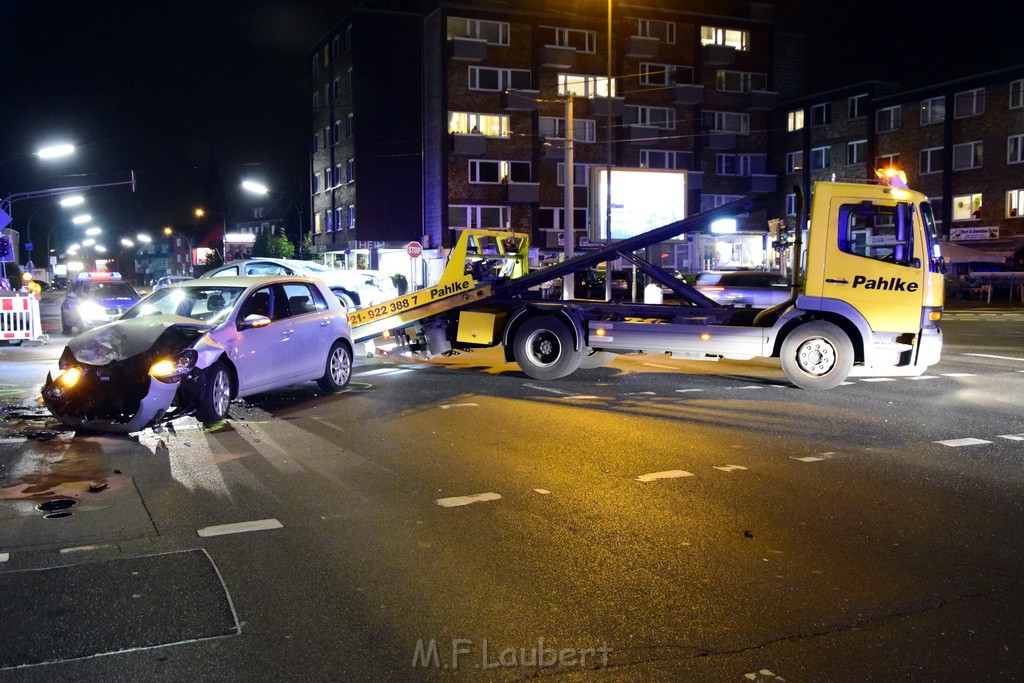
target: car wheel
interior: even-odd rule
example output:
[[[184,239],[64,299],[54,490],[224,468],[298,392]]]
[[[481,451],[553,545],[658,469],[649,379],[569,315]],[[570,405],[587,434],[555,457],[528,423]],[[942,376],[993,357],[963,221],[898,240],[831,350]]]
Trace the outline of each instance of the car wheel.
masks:
[[[344,389],[349,383],[352,372],[352,352],[346,342],[336,341],[332,347],[327,359],[324,375],[316,381],[324,392],[336,393]]]
[[[603,367],[610,363],[615,358],[617,354],[605,351],[598,351],[588,348],[582,358],[580,366],[581,369],[594,369]]]
[[[231,398],[232,381],[230,371],[225,363],[219,361],[206,370],[206,380],[201,391],[197,413],[198,418],[205,424],[215,423],[227,419]]]
[[[73,331],[73,326],[67,321],[66,317],[63,313],[61,316],[61,326],[63,334],[70,335]]]
[[[839,385],[848,377],[853,365],[854,353],[853,344],[845,332],[834,324],[822,320],[801,325],[788,334],[781,347],[780,358],[782,368],[787,378],[798,387],[810,390],[827,390]]]
[[[580,367],[584,354],[581,350],[575,349],[572,332],[566,322],[552,315],[542,315],[529,319],[520,327],[515,336],[513,350],[515,360],[526,374],[534,379],[547,380],[557,379],[571,374]]]

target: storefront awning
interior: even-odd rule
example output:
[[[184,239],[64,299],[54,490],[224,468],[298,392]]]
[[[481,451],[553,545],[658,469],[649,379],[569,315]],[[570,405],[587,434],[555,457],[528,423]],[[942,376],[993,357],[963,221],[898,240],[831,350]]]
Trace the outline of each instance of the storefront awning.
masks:
[[[976,240],[965,242],[942,242],[941,247],[942,254],[945,261],[952,264],[963,263],[990,263],[1007,265],[1012,262],[1018,252],[1024,250],[1024,236],[1020,237],[1010,237]]]

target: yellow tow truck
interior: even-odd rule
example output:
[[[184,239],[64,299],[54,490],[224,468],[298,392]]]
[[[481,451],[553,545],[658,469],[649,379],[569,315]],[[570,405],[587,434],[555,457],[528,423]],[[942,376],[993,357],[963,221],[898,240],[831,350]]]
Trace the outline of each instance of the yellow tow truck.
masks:
[[[942,344],[943,277],[935,221],[927,198],[890,175],[878,183],[822,182],[814,184],[809,221],[801,215],[799,224],[806,225],[806,247],[800,230],[793,246],[793,295],[786,302],[759,312],[717,304],[683,281],[639,257],[636,252],[726,216],[749,212],[767,200],[767,195],[753,195],[533,272],[528,272],[528,236],[504,231],[463,230],[437,285],[351,314],[354,340],[367,341],[388,334],[402,351],[428,356],[502,344],[507,360],[514,361],[532,378],[546,380],[564,377],[579,369],[603,366],[618,354],[643,353],[704,360],[777,357],[788,380],[801,388],[822,390],[835,387],[850,376],[919,375],[939,360]],[[544,299],[544,284],[620,258],[639,268],[648,280],[674,293],[668,303]]]

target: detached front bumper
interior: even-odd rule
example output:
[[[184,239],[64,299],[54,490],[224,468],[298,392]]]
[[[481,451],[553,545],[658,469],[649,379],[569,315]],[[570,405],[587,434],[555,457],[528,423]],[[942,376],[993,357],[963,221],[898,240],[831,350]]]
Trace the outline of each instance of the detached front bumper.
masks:
[[[48,376],[42,390],[43,401],[48,410],[63,424],[73,427],[118,433],[129,433],[138,431],[158,421],[172,407],[180,382],[162,382],[146,376],[144,381],[131,385],[113,382],[110,377],[105,378],[93,369],[86,369],[79,381],[69,388],[59,380]]]

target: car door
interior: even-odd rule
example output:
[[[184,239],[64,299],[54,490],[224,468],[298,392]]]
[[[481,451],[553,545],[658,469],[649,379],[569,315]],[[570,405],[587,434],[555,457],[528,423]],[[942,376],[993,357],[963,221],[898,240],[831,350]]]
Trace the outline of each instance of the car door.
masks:
[[[237,369],[239,390],[239,395],[265,390],[288,383],[296,374],[297,355],[286,319],[282,321],[284,306],[282,299],[283,293],[275,285],[266,285],[250,293],[241,306],[235,322],[236,334],[230,356]],[[258,327],[250,327],[245,324],[246,317],[253,314],[270,317],[271,323]]]
[[[327,355],[331,342],[331,326],[326,303],[318,290],[308,283],[284,283],[281,288],[284,294],[284,299],[287,304],[286,316],[282,321],[287,329],[282,333],[289,333],[296,362],[296,374],[306,377],[315,377],[323,374]]]

